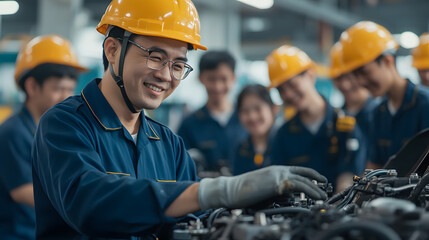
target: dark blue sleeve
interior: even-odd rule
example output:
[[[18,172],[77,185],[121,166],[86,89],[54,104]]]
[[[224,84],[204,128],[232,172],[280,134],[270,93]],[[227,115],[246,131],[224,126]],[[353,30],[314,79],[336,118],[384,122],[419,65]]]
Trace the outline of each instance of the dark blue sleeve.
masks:
[[[423,102],[422,105],[421,109],[420,107],[421,113],[421,122],[420,131],[425,129],[429,128],[429,95],[429,91],[425,91],[426,95],[426,97]],[[427,88],[424,89],[427,90]]]
[[[137,179],[127,176],[106,174],[103,165],[103,161],[97,152],[91,134],[93,134],[92,129],[71,113],[63,112],[57,108],[50,111],[41,119],[33,147],[33,161],[34,171],[40,181],[44,193],[63,220],[78,232],[93,236],[107,237],[112,236],[128,236],[141,234],[146,230],[159,227],[163,224],[175,222],[177,220],[164,215],[165,210],[183,191],[194,182],[187,181],[171,183],[156,182],[146,179]]]
[[[28,183],[32,183],[31,156],[31,150],[32,138],[30,139],[25,138],[23,134],[3,128],[1,129],[6,131],[1,131],[0,140],[1,165],[0,170],[0,181],[6,188],[9,192],[16,188]]]
[[[369,150],[368,158],[368,162],[369,162],[380,165],[384,165],[384,164],[381,160],[378,153],[379,149],[377,142],[376,126],[375,124],[377,123],[376,116],[374,116],[374,123],[369,126],[368,143],[368,152]]]

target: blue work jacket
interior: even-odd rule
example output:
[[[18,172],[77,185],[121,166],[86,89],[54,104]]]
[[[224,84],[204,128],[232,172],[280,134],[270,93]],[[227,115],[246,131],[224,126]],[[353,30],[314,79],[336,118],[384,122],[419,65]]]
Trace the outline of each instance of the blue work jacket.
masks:
[[[359,127],[361,131],[362,137],[357,138],[360,139],[359,146],[366,148],[365,152],[367,156],[363,158],[365,163],[359,166],[356,172],[358,175],[362,174],[366,166],[366,162],[369,158],[369,150],[370,148],[369,137],[374,116],[374,109],[379,105],[380,101],[371,97],[367,99],[365,104],[359,112],[355,115],[356,123]],[[348,112],[343,105],[343,110],[348,113]]]
[[[0,194],[0,239],[10,240],[21,239],[35,239],[35,212],[33,207],[15,202],[11,197],[10,193],[13,189],[32,182],[31,174],[31,147],[33,142],[36,125],[30,113],[27,108],[23,107],[19,112],[8,119],[0,126]]]
[[[178,133],[183,139],[187,149],[197,148],[203,155],[205,163],[205,170],[214,171],[218,170],[220,166],[231,165],[233,160],[233,149],[246,135],[246,130],[244,129],[239,121],[237,112],[234,112],[229,121],[225,127],[221,126],[210,114],[207,108],[205,106],[184,119],[179,129]]]
[[[280,128],[273,142],[272,157],[272,165],[283,165],[308,167],[316,170],[327,177],[328,181],[335,185],[336,179],[342,172],[350,172],[355,173],[363,167],[366,155],[364,152],[366,149],[359,145],[359,138],[363,136],[358,126],[354,126],[352,130],[348,132],[341,132],[337,130],[336,124],[338,116],[334,108],[327,103],[326,108],[325,117],[317,133],[314,136],[301,121],[298,114]]]
[[[142,112],[140,116],[141,122],[136,143],[124,127],[98,87],[100,79],[95,79],[86,86],[79,96],[74,96],[69,98],[47,111],[42,118],[35,136],[32,155],[33,159],[33,174],[36,209],[37,239],[91,239],[110,238],[133,239],[147,238],[163,233],[162,228],[178,220],[164,215],[165,210],[184,190],[197,180],[194,163],[187,153],[183,141],[165,126],[146,117]]]
[[[429,91],[426,87],[417,85],[408,80],[408,81],[405,93],[401,106],[393,116],[388,109],[388,100],[386,96],[381,103],[374,111],[374,122],[371,131],[370,140],[371,146],[370,161],[379,165],[384,165],[392,155],[396,154],[407,141],[419,132],[429,127]]]
[[[369,98],[368,98],[365,104],[359,112],[354,116],[357,124],[366,137],[367,138],[368,138],[370,130],[370,126],[372,125],[373,121],[374,110],[380,103],[381,102],[371,97]],[[345,106],[343,106],[343,110],[349,114],[345,108]]]

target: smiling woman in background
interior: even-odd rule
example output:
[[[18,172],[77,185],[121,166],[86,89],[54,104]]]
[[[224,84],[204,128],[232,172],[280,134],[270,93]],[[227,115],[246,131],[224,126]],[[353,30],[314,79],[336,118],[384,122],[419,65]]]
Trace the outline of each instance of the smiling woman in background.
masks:
[[[233,173],[235,175],[254,170],[270,165],[270,141],[272,134],[272,128],[274,121],[274,105],[266,88],[261,85],[249,85],[244,88],[238,96],[237,107],[239,118],[241,123],[249,133],[249,136],[236,147],[235,156],[233,166]]]

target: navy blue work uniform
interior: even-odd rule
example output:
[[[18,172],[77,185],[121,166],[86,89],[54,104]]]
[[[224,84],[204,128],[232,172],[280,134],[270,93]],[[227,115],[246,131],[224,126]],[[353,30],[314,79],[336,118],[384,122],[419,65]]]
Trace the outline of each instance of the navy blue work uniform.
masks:
[[[355,115],[356,123],[359,127],[361,132],[356,134],[360,134],[363,136],[356,138],[359,139],[359,146],[364,148],[367,150],[359,152],[359,154],[365,153],[368,155],[362,159],[363,163],[357,166],[356,173],[358,175],[362,174],[366,167],[366,162],[369,158],[369,151],[370,147],[369,142],[369,137],[373,120],[374,110],[377,106],[381,102],[371,97],[367,99],[365,104],[359,112]],[[347,111],[343,105],[343,110]]]
[[[348,132],[341,132],[337,130],[337,125],[338,115],[336,110],[326,102],[326,108],[325,117],[317,133],[314,136],[301,121],[298,114],[280,128],[273,142],[272,155],[272,165],[284,165],[308,167],[319,171],[322,175],[326,176],[329,182],[335,184],[337,177],[343,172],[350,172],[355,173],[357,166],[364,164],[366,154],[361,153],[367,149],[357,146],[359,141],[357,138],[361,137],[360,129],[356,126]]]
[[[274,126],[270,133],[265,152],[261,154],[256,153],[250,135],[235,147],[234,152],[235,156],[233,162],[233,174],[237,175],[272,165],[271,164],[271,153],[272,143],[275,133]]]
[[[365,136],[369,136],[370,128],[373,122],[374,109],[377,107],[380,102],[376,99],[369,97],[366,102],[365,104],[359,112],[354,116],[356,120],[357,125],[358,125],[364,134]],[[343,110],[347,111],[343,105]]]
[[[20,112],[12,116],[3,123],[0,127],[0,155],[1,153],[0,163],[0,239],[10,240],[21,239],[35,239],[35,212],[33,207],[15,202],[10,195],[10,191],[25,184],[32,183],[31,172],[31,147],[33,142],[36,125],[27,108],[23,107]]]
[[[397,111],[393,116],[388,109],[388,100],[386,96],[374,111],[374,122],[370,137],[371,147],[370,161],[376,164],[384,165],[392,155],[396,154],[407,141],[419,132],[429,127],[429,91],[426,87],[413,84],[409,79],[408,82],[403,100],[401,105]]]
[[[178,220],[164,215],[165,210],[184,190],[197,180],[194,162],[189,156],[181,139],[165,126],[152,120],[141,113],[140,118],[141,122],[136,143],[124,127],[98,87],[100,79],[95,79],[86,86],[79,96],[74,96],[69,98],[47,111],[41,119],[35,138],[33,149],[33,174],[36,209],[37,226],[36,230],[38,239],[88,239],[111,238],[134,239],[147,238],[159,232],[164,225],[176,222]]]
[[[214,171],[218,170],[220,166],[230,165],[233,160],[233,149],[246,135],[246,130],[244,129],[239,121],[237,112],[234,112],[230,119],[225,127],[219,124],[210,114],[206,106],[205,106],[184,119],[179,129],[178,133],[183,139],[187,149],[197,148],[203,155],[205,162],[205,170]]]

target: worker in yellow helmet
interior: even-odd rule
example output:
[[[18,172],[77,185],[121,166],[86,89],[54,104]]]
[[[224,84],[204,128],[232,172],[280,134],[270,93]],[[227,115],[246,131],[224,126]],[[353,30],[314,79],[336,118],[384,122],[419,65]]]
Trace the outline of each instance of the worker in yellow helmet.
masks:
[[[167,239],[168,228],[187,213],[219,207],[235,208],[248,206],[262,200],[292,191],[303,191],[315,199],[323,199],[327,196],[310,180],[325,181],[324,177],[312,169],[286,167],[268,168],[234,177],[208,178],[198,181],[194,163],[187,152],[182,139],[165,126],[145,116],[143,109],[156,109],[178,86],[193,69],[187,62],[188,49],[206,49],[200,42],[200,24],[196,8],[190,0],[112,0],[96,29],[106,37],[103,44],[104,61],[107,70],[101,79],[95,79],[84,88],[79,96],[72,97],[48,111],[41,120],[33,147],[33,175],[36,204],[37,228],[36,234],[38,238],[55,239],[79,239],[122,238]]]
[[[360,85],[357,79],[350,71],[346,72],[344,69],[341,57],[343,52],[342,46],[339,41],[332,46],[330,53],[330,76],[335,87],[341,92],[344,97],[344,106],[341,108],[349,114],[355,117],[357,124],[362,132],[363,136],[361,140],[360,146],[368,149],[368,137],[370,129],[370,125],[372,124],[372,112],[378,103],[378,101],[371,97],[369,91]],[[360,165],[361,169],[359,169],[358,173],[362,173],[365,167],[366,160],[367,157],[361,158],[364,162]],[[365,153],[369,153],[366,149]]]
[[[274,50],[266,59],[268,65],[271,89],[276,87],[284,103],[296,109],[297,114],[279,129],[274,139],[272,149],[272,164],[302,166],[312,168],[320,172],[328,178],[329,182],[335,184],[340,175],[347,172],[355,172],[355,160],[351,156],[360,156],[356,152],[360,151],[359,142],[355,139],[354,118],[345,116],[343,111],[334,108],[316,91],[315,84],[316,79],[313,61],[301,50],[293,46],[285,45]]]
[[[35,218],[31,163],[31,148],[36,128],[43,113],[56,104],[73,94],[78,77],[78,72],[87,70],[79,64],[69,42],[60,36],[49,35],[47,36],[40,36],[33,39],[21,49],[16,60],[15,79],[17,85],[25,94],[25,101],[20,111],[5,121],[0,127],[0,151],[2,155],[0,160],[0,204],[2,209],[0,213],[0,235],[2,239],[35,239]]]
[[[412,51],[413,62],[412,64],[418,71],[420,77],[420,81],[422,85],[429,87],[429,33],[425,33],[420,36],[420,38],[419,45],[414,49]]]
[[[429,126],[429,91],[425,89],[415,85],[410,81],[400,76],[395,64],[395,53],[398,47],[390,32],[383,27],[373,22],[367,21],[362,21],[352,26],[341,34],[340,41],[343,48],[342,60],[345,73],[351,71],[357,78],[360,84],[369,90],[374,97],[384,97],[381,103],[374,110],[374,117],[370,139],[370,152],[368,168],[378,168],[383,166],[388,160],[393,155],[413,136]]]

